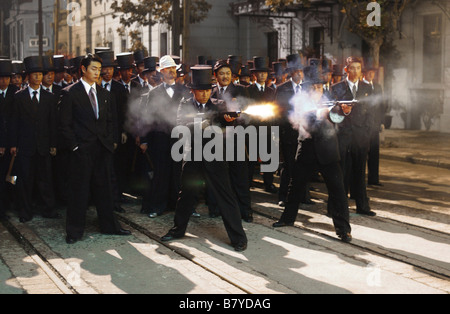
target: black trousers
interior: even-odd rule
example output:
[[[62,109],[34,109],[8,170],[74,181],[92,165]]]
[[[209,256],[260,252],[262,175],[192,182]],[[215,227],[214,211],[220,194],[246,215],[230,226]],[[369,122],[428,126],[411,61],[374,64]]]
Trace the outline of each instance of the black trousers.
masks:
[[[53,188],[51,158],[50,154],[43,156],[37,153],[31,156],[26,156],[19,153],[17,156],[16,162],[18,162],[17,183],[18,203],[19,217],[27,219],[31,219],[33,217],[34,197],[36,194],[39,207],[41,208],[41,214],[45,216],[54,214],[55,204],[55,200]],[[34,194],[34,189],[36,187],[38,193]]]
[[[291,179],[294,171],[295,163],[295,159],[297,151],[297,143],[286,142],[281,139],[280,144],[281,152],[283,157],[283,161],[280,176],[279,198],[279,202],[280,201],[286,202],[287,198],[288,190]]]
[[[69,194],[66,225],[66,229],[67,235],[77,238],[81,238],[84,233],[86,212],[88,210],[90,195],[97,210],[99,224],[101,233],[113,233],[119,230],[120,226],[113,212],[114,205],[111,178],[111,171],[113,159],[112,153],[105,148],[99,141],[98,141],[87,146],[81,147],[76,151],[71,153],[69,167]]]
[[[236,194],[242,218],[245,217],[252,213],[250,187],[248,179],[248,169],[249,169],[247,161],[232,161],[228,163],[231,183],[233,190]]]
[[[226,162],[217,161],[207,162],[190,161],[184,162],[182,171],[181,182],[181,187],[174,219],[174,226],[169,232],[178,237],[182,237],[185,233],[188,225],[189,219],[197,203],[203,188],[203,181],[201,177],[203,173],[207,184],[213,194],[220,212],[228,235],[232,244],[247,243],[247,238],[242,223],[238,202],[232,188],[229,174],[229,170]]]
[[[12,189],[11,188],[6,182],[5,180],[7,172],[8,172],[9,166],[11,160],[11,156],[7,152],[1,157],[0,158],[0,218],[4,217],[6,214],[6,210],[10,208],[10,202],[12,199],[12,195],[10,195]],[[7,150],[9,149],[8,147]]]
[[[351,232],[349,217],[348,200],[345,192],[342,172],[338,162],[327,165],[320,165],[316,162],[310,163],[303,163],[297,160],[295,164],[293,176],[290,184],[286,206],[282,215],[280,221],[287,223],[291,223],[295,222],[300,203],[310,180],[315,171],[320,171],[323,177],[327,187],[329,196],[328,203],[328,212],[331,214],[336,234],[341,234]]]
[[[180,186],[179,179],[181,172],[180,165],[173,161],[171,154],[172,140],[169,133],[161,132],[152,132],[149,136],[147,153],[143,155],[144,171],[143,175],[148,182],[149,187],[144,191],[142,208],[143,212],[152,212],[161,214],[166,210],[175,209]],[[153,172],[153,177],[151,180],[148,173],[151,171]]]
[[[370,142],[370,146],[368,156],[368,184],[379,184],[379,166],[380,144],[380,134],[378,129],[373,131],[371,135]]]

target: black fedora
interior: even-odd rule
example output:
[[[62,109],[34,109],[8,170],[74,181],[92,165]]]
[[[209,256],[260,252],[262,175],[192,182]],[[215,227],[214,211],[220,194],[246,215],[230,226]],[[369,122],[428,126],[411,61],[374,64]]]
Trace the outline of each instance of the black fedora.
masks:
[[[187,87],[196,90],[205,90],[212,89],[212,68],[208,66],[202,65],[204,66],[199,66],[191,67],[192,78],[191,83],[188,84]]]
[[[0,77],[2,77],[11,76],[13,71],[12,66],[12,60],[8,59],[0,59]]]
[[[287,66],[286,70],[293,71],[298,70],[302,70],[303,68],[303,67],[300,55],[298,54],[291,54],[286,57],[286,60]]]
[[[146,57],[144,60],[144,71],[142,72],[151,72],[156,71],[159,60],[159,58],[157,57]]]
[[[110,67],[115,67],[116,65],[114,61],[114,52],[110,50],[108,51],[99,51],[96,55],[102,59],[102,66],[103,68]]]
[[[54,67],[53,57],[51,56],[43,56],[43,62],[44,72],[51,72],[56,70],[55,65]]]
[[[15,60],[13,61],[12,62],[12,75],[24,75],[25,73],[25,69],[23,61]]]
[[[253,60],[253,68],[249,69],[253,72],[270,72],[270,70],[268,66],[268,58],[266,57],[254,57]]]
[[[116,56],[117,58],[117,67],[119,70],[126,69],[134,68],[134,57],[132,53],[121,53]]]
[[[43,72],[44,72],[43,58],[38,56],[29,56],[31,57],[26,57],[24,60],[25,69],[26,73]]]
[[[53,63],[55,68],[55,72],[63,72],[66,70],[65,67],[65,59],[64,55],[54,55],[53,58]]]

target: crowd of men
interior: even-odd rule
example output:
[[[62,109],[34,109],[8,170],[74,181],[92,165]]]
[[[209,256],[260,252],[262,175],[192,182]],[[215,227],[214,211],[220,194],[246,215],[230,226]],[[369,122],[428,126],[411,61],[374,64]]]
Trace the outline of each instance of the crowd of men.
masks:
[[[357,213],[373,216],[366,190],[366,164],[369,156],[369,184],[379,185],[378,167],[379,133],[384,117],[384,108],[373,95],[381,93],[379,85],[373,83],[375,69],[364,69],[363,59],[349,56],[343,69],[327,60],[315,59],[304,60],[296,53],[269,65],[267,57],[255,57],[245,63],[238,55],[216,60],[200,56],[196,65],[189,67],[176,56],[146,57],[142,51],[116,54],[108,48],[97,48],[94,54],[69,59],[63,56],[26,57],[23,62],[0,59],[0,176],[7,180],[0,180],[0,219],[7,219],[6,210],[16,210],[21,223],[27,223],[37,214],[49,219],[61,218],[59,208],[66,207],[66,242],[72,244],[82,239],[88,205],[95,205],[101,232],[106,234],[129,235],[119,224],[114,212],[125,212],[121,205],[128,200],[125,195],[139,196],[142,201],[141,213],[155,218],[168,211],[175,211],[173,227],[161,239],[166,242],[184,236],[190,217],[198,215],[195,210],[202,198],[207,202],[210,217],[221,216],[232,245],[236,251],[246,250],[247,240],[241,221],[252,223],[251,191],[255,171],[259,172],[258,160],[232,161],[174,161],[170,154],[176,139],[172,138],[172,131],[177,124],[194,128],[193,116],[202,116],[202,130],[209,126],[265,125],[279,127],[280,158],[280,187],[274,185],[274,172],[262,173],[265,191],[272,194],[284,213],[272,227],[293,226],[300,203],[314,204],[309,195],[309,182],[320,176],[325,180],[329,196],[327,206],[338,236],[345,242],[351,241],[351,229],[349,220],[348,195],[355,199]],[[239,104],[237,110],[242,112],[253,103],[273,103],[277,108],[277,116],[267,121],[230,116],[227,105],[231,102]],[[342,121],[337,122],[330,119],[332,109],[339,111]]]

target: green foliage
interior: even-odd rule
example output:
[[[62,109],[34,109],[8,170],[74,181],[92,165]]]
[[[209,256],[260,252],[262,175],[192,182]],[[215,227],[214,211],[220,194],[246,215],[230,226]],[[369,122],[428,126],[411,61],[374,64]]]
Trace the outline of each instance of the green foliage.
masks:
[[[119,6],[118,0],[115,0],[110,7],[115,11],[114,17],[120,16],[120,23],[127,28],[135,23],[138,23],[144,26],[154,25],[158,23],[166,23],[172,26],[172,1],[162,0],[139,0],[138,2],[130,0],[123,0]],[[191,0],[190,23],[196,23],[200,22],[206,18],[211,6],[206,0]]]

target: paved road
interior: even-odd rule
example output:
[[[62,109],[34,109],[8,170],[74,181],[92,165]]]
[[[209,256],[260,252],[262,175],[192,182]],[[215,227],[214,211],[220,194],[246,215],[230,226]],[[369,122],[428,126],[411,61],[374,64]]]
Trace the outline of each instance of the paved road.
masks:
[[[105,236],[98,233],[95,210],[89,210],[86,234],[83,241],[69,247],[64,241],[64,220],[47,220],[37,217],[30,223],[19,224],[17,217],[12,217],[9,223],[0,226],[0,293],[49,293],[110,294],[114,293],[183,294],[270,294],[331,293],[346,294],[393,293],[448,294],[450,290],[450,190],[450,170],[383,159],[381,173],[384,187],[369,188],[372,207],[378,214],[374,219],[354,214],[354,204],[351,200],[351,221],[354,239],[351,244],[345,244],[336,239],[330,218],[326,216],[326,190],[323,183],[312,183],[316,191],[311,194],[318,204],[301,206],[295,227],[272,229],[271,224],[282,214],[273,197],[257,187],[252,192],[256,220],[251,224],[243,222],[250,242],[246,252],[236,253],[231,246],[220,218],[209,218],[204,204],[197,209],[202,218],[192,218],[185,238],[168,243],[160,243],[159,238],[172,226],[173,212],[151,220],[139,213],[140,203],[131,203],[126,206],[127,213],[120,216],[122,224],[134,232],[130,237]]]

